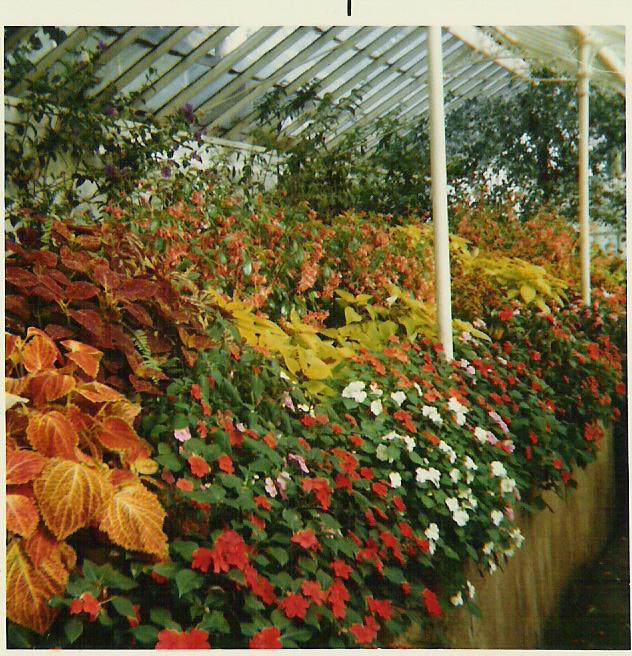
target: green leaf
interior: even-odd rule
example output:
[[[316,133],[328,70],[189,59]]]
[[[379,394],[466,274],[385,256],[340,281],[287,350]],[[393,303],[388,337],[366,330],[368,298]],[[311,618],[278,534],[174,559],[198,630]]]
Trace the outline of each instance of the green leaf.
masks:
[[[406,580],[401,570],[396,568],[386,567],[384,570],[384,576],[390,581],[397,584],[403,584]]]
[[[218,610],[214,610],[209,613],[205,613],[202,619],[198,625],[198,628],[208,631],[210,633],[214,633],[229,634],[231,629],[222,612]]]
[[[153,571],[157,574],[166,578],[170,579],[174,579],[180,568],[178,564],[174,563],[159,563],[153,567]]]
[[[83,563],[82,569],[84,577],[89,581],[98,582],[100,578],[99,568],[93,562],[86,558]]]
[[[195,571],[188,569],[182,569],[176,576],[176,585],[177,585],[180,597],[191,591],[200,588],[203,582],[203,577]]]
[[[132,635],[140,642],[145,644],[150,643],[156,643],[158,639],[158,630],[154,626],[145,624],[141,624],[131,630]]]
[[[285,592],[293,587],[294,579],[286,572],[281,572],[281,573],[274,575],[270,577],[270,582],[275,586],[280,588]]]
[[[135,611],[132,603],[128,598],[115,596],[111,598],[111,602],[116,611],[121,615],[125,617],[135,617]]]
[[[69,643],[73,643],[80,637],[83,632],[84,627],[83,623],[80,619],[76,618],[72,618],[66,622],[64,626],[64,632]]]
[[[175,472],[179,472],[182,468],[182,464],[178,457],[174,454],[170,453],[157,456],[154,459],[157,463],[165,467],[171,471]]]
[[[273,625],[282,631],[287,627],[291,625],[291,621],[286,617],[284,613],[277,609],[275,609],[271,614],[271,618]]]
[[[200,547],[196,542],[191,541],[175,540],[170,546],[172,551],[176,554],[182,557],[184,560],[191,561],[193,557],[193,553]]]
[[[289,558],[287,550],[279,547],[268,547],[267,552],[271,555],[278,561],[281,566],[283,566],[287,563]]]
[[[291,509],[285,508],[282,513],[283,518],[288,526],[292,531],[298,531],[302,526],[302,521],[300,515],[295,511]]]
[[[281,637],[281,641],[284,647],[287,647],[287,641],[301,642],[305,642],[311,639],[313,633],[310,629],[291,626],[287,630]]]
[[[299,566],[305,571],[309,573],[315,573],[318,568],[318,563],[314,560],[310,558],[305,557],[301,557],[299,560]]]
[[[165,608],[159,607],[150,609],[150,618],[153,623],[168,629],[181,630],[180,625],[173,620],[171,615],[171,611]]]

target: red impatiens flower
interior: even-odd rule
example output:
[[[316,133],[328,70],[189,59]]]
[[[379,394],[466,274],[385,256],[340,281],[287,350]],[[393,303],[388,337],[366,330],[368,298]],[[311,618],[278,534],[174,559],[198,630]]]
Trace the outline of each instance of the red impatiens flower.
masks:
[[[197,425],[196,429],[199,436],[203,439],[207,437],[208,433],[207,428],[204,422],[200,421]]]
[[[330,587],[327,594],[327,600],[332,610],[333,615],[337,619],[343,619],[346,614],[346,602],[350,600],[350,595],[341,579],[336,578]]]
[[[358,447],[363,445],[364,441],[360,436],[354,434],[349,437],[350,442],[355,446],[359,446]]]
[[[416,427],[412,420],[411,414],[403,410],[399,410],[393,413],[393,417],[402,423],[408,432],[412,433],[416,433]]]
[[[176,483],[176,487],[181,490],[186,492],[190,492],[193,491],[194,487],[192,483],[192,482],[187,479],[181,478],[182,479],[178,479]]]
[[[204,547],[200,547],[194,551],[192,555],[193,557],[191,566],[192,568],[206,573],[213,561],[213,550]]]
[[[353,624],[350,628],[350,632],[359,644],[369,645],[376,639],[379,626],[372,616],[366,616],[364,624]]]
[[[234,474],[234,468],[232,459],[226,454],[222,454],[217,460],[218,464],[220,470],[228,474]]]
[[[341,474],[336,474],[335,481],[336,489],[346,489],[349,495],[353,493],[353,486],[351,480]]]
[[[406,506],[404,502],[400,496],[395,496],[393,499],[393,504],[398,511],[402,513],[406,511]]]
[[[242,537],[234,531],[225,528],[221,535],[218,537],[212,550],[213,572],[217,573],[230,571],[231,566],[243,571],[248,564],[248,557],[246,545]]]
[[[293,534],[291,541],[301,546],[307,550],[311,549],[314,550],[318,550],[319,545],[314,532],[312,529],[305,529],[307,530],[300,531]]]
[[[308,608],[309,608],[309,601],[299,594],[291,594],[279,603],[279,607],[283,609],[287,618],[291,619],[295,617],[300,619],[304,619]]]
[[[346,580],[348,580],[350,575],[353,569],[342,560],[334,560],[332,563],[332,569],[335,575],[336,576]]]
[[[502,310],[498,315],[501,320],[505,322],[510,322],[513,317],[513,309],[509,307],[507,307]]]
[[[187,632],[180,632],[170,629],[164,629],[158,633],[158,641],[155,646],[155,649],[210,649],[211,647],[208,641],[208,632],[204,630],[194,628]]]
[[[127,616],[128,623],[131,628],[135,628],[139,625],[141,620],[140,611],[140,604],[134,604],[133,607],[134,612],[134,616]]]
[[[301,591],[306,598],[311,599],[313,603],[319,606],[325,602],[326,596],[325,592],[318,581],[303,580],[301,587]]]
[[[367,605],[370,612],[375,614],[385,620],[389,620],[392,615],[392,603],[388,600],[379,600],[369,597],[367,600]]]
[[[383,498],[384,497],[388,494],[388,486],[381,482],[375,482],[377,483],[373,483],[372,488],[373,492],[379,496]]]
[[[248,644],[250,649],[281,649],[282,645],[280,641],[280,632],[278,628],[274,627],[270,627],[265,629],[264,629],[253,635]]]
[[[429,588],[425,588],[423,592],[423,598],[427,612],[432,616],[442,616],[442,611],[437,598],[434,592],[432,592]]]
[[[193,384],[190,391],[191,393],[192,398],[199,401],[202,397],[201,390],[200,386],[197,384]]]
[[[552,463],[553,467],[557,470],[561,470],[561,469],[563,465],[562,461],[560,459],[556,459],[552,461]]]
[[[152,571],[150,575],[153,580],[157,583],[162,585],[168,583],[169,578],[160,575],[153,571]]]
[[[258,496],[254,498],[254,500],[257,506],[266,511],[270,510],[272,506],[269,500],[264,496]]]
[[[101,603],[88,592],[85,592],[81,594],[80,598],[72,601],[70,605],[70,614],[77,614],[84,612],[89,615],[91,622],[95,621],[101,610]]]
[[[249,564],[244,570],[245,579],[247,584],[255,595],[269,605],[276,601],[276,596],[272,585],[268,579],[261,575]]]
[[[190,467],[192,474],[200,479],[210,472],[210,468],[206,461],[201,457],[197,455],[191,455],[188,459],[188,463]]]
[[[302,479],[302,487],[304,491],[309,492],[311,491],[315,492],[316,497],[324,511],[329,510],[332,492],[329,487],[327,479],[321,478],[317,478],[313,479]]]
[[[264,443],[270,448],[275,450],[277,446],[277,442],[275,438],[271,432],[268,432],[263,438]]]
[[[341,434],[344,432],[342,427],[339,424],[335,423],[333,423],[331,429],[332,427],[332,432],[335,434]]]
[[[372,480],[374,476],[374,474],[371,468],[363,467],[360,469],[360,473],[361,477],[368,480]]]
[[[251,513],[249,517],[249,520],[260,529],[264,530],[266,526],[266,521],[261,518],[252,513]]]

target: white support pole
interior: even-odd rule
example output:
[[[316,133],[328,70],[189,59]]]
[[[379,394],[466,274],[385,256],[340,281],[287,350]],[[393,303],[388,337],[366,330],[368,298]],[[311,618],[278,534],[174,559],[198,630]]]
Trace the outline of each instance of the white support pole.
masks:
[[[445,142],[445,125],[443,91],[442,33],[440,26],[428,26],[428,60],[429,116],[431,170],[431,189],[434,232],[435,278],[435,295],[439,338],[443,346],[445,358],[449,361],[453,359],[453,346],[451,300],[449,237],[447,197],[447,184]]]
[[[589,80],[590,73],[589,68],[590,44],[585,38],[580,43],[578,76],[578,108],[579,124],[578,147],[578,168],[580,243],[581,277],[581,288],[582,300],[585,305],[591,305],[590,259],[589,184]]]

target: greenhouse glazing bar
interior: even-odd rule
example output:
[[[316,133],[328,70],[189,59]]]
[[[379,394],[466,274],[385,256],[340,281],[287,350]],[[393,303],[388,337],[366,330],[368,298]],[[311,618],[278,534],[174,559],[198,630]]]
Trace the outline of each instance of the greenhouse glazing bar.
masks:
[[[580,234],[581,284],[582,300],[585,305],[590,305],[591,300],[590,277],[590,234],[589,211],[589,81],[590,74],[589,67],[590,44],[586,38],[582,38],[580,43],[578,77],[578,98],[579,132],[578,152],[579,158],[579,212]]]
[[[449,236],[447,197],[447,183],[445,141],[445,122],[443,102],[443,77],[441,31],[441,26],[429,26],[428,31],[428,46],[429,72],[428,79],[430,103],[429,112],[432,208],[434,232],[435,276],[435,294],[438,334],[443,347],[445,357],[449,361],[453,359],[453,346],[451,300]]]

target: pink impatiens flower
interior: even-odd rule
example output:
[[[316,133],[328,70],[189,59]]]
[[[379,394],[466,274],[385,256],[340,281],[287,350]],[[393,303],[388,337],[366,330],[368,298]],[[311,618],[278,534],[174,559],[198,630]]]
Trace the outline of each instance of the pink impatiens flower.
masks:
[[[192,436],[188,427],[184,427],[186,428],[175,430],[173,433],[175,438],[179,441],[184,443],[189,440]]]

